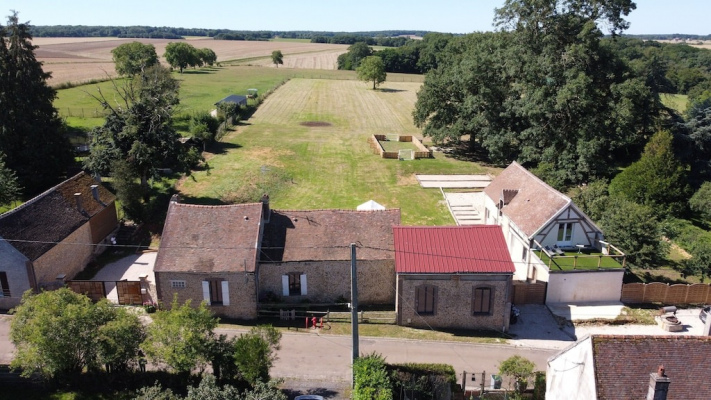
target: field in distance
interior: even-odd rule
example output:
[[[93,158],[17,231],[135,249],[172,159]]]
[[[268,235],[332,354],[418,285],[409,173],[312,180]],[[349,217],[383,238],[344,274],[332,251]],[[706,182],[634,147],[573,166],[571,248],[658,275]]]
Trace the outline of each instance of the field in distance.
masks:
[[[270,193],[273,207],[280,209],[327,209],[331,208],[354,209],[359,204],[372,199],[390,208],[401,208],[403,225],[452,225],[453,221],[438,190],[420,188],[414,173],[451,173],[468,174],[486,172],[477,164],[453,159],[438,153],[436,158],[411,161],[386,160],[373,153],[367,139],[373,134],[422,135],[413,124],[411,114],[421,82],[386,82],[379,91],[370,90],[367,83],[351,80],[313,79],[294,78],[279,88],[264,102],[253,116],[212,149],[213,153],[207,155],[208,168],[182,180],[177,188],[188,203],[214,204],[254,201],[264,193]]]
[[[156,47],[156,51],[164,64],[165,47],[168,43],[184,40],[162,39],[77,38],[35,38],[32,43],[40,47],[35,50],[36,58],[44,63],[44,70],[53,74],[49,82],[52,86],[64,83],[80,83],[116,75],[112,59],[111,50],[124,43],[136,41],[152,44]],[[263,41],[239,41],[213,40],[209,38],[189,38],[187,42],[198,48],[210,48],[218,55],[218,62],[254,62],[261,65],[271,65],[271,51],[281,50],[284,55],[285,67],[298,68],[335,69],[335,61],[338,55],[347,51],[348,45],[308,43],[292,41],[279,42]]]

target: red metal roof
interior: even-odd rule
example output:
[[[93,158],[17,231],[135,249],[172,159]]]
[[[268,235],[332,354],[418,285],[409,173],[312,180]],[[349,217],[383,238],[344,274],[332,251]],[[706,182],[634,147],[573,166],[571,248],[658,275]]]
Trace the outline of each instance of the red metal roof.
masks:
[[[492,225],[481,225],[479,226],[432,227],[406,227],[398,226],[393,228],[395,249],[396,273],[514,273],[515,269],[500,226]]]

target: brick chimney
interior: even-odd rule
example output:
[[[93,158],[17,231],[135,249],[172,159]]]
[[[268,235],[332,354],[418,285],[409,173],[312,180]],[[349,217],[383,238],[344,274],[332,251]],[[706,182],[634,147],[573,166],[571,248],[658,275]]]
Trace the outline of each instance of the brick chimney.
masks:
[[[270,219],[271,212],[269,203],[270,199],[268,194],[263,194],[260,201],[261,201],[262,205],[262,218],[265,223],[269,223]]]
[[[670,382],[670,378],[666,377],[664,366],[660,365],[658,368],[657,372],[651,373],[650,376],[649,387],[647,396],[646,400],[666,400],[669,388]]]

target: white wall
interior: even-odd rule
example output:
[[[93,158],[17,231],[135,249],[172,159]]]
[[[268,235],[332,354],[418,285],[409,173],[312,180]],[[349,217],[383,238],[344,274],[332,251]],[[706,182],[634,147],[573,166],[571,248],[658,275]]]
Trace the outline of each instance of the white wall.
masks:
[[[546,395],[546,400],[591,399],[597,399],[592,350],[592,343],[590,337],[588,336],[555,356],[549,358],[547,366]]]
[[[0,271],[6,272],[10,293],[10,297],[3,297],[0,292],[0,309],[6,310],[19,305],[23,293],[30,288],[30,284],[26,264],[28,260],[25,256],[4,240],[0,240]]]
[[[620,301],[624,269],[613,269],[615,270],[573,271],[557,271],[549,274],[546,303],[570,303],[593,302],[618,302]]]

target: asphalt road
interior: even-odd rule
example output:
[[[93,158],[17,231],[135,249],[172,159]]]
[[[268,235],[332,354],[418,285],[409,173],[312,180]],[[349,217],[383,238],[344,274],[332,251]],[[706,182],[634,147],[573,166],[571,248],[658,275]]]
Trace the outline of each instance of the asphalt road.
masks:
[[[467,384],[474,386],[480,385],[481,373],[486,372],[486,384],[489,385],[489,376],[497,371],[500,362],[514,355],[521,355],[534,362],[539,370],[545,370],[547,358],[557,353],[557,349],[542,349],[501,345],[486,345],[466,343],[428,341],[382,338],[360,337],[360,354],[377,353],[383,355],[388,363],[443,363],[452,365],[460,379],[463,371],[477,374],[476,382]],[[272,376],[296,381],[351,382],[351,369],[352,347],[351,338],[347,336],[320,335],[315,333],[283,333],[278,359],[271,371]],[[238,330],[218,329],[217,332],[232,335],[240,333]]]

